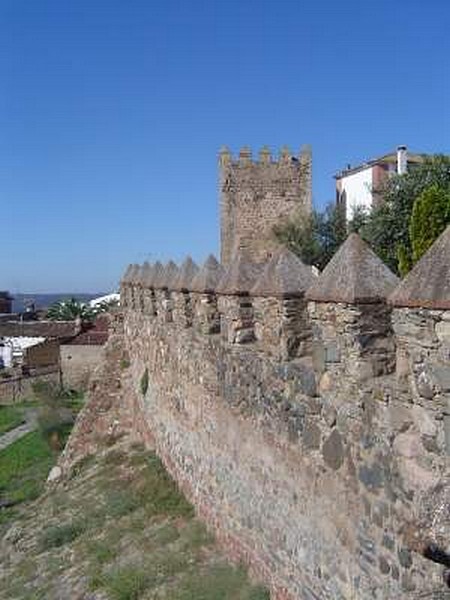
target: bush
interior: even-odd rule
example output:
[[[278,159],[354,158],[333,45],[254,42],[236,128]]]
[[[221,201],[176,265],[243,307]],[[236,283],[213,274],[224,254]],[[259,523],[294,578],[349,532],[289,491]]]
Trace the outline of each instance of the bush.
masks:
[[[39,403],[38,424],[41,435],[46,439],[52,449],[58,452],[62,448],[65,440],[74,422],[75,417],[73,413],[78,411],[80,407],[79,393],[65,390],[54,384],[46,382],[38,382],[32,386],[34,394]]]
[[[381,189],[375,190],[378,194],[381,201],[371,212],[359,232],[383,261],[394,271],[403,275],[409,270],[414,262],[410,226],[415,200],[431,189],[440,189],[445,196],[450,192],[450,157],[436,155],[424,158],[423,163],[415,167],[403,175],[395,175],[387,180]],[[431,244],[437,237],[434,232],[433,236],[428,236],[425,244]]]
[[[138,600],[146,590],[152,583],[151,575],[141,568],[130,566],[126,566],[110,572],[107,579],[107,588],[112,599],[117,600]]]
[[[51,526],[46,529],[41,540],[41,548],[45,550],[56,547],[59,547],[71,542],[81,535],[85,529],[84,525],[79,521],[73,522],[58,526]]]
[[[313,265],[322,270],[347,237],[347,229],[344,208],[330,203],[323,212],[314,211],[309,216],[302,213],[274,227],[274,234],[277,240],[299,256],[305,264]]]
[[[418,261],[442,232],[450,222],[450,191],[440,188],[435,184],[422,192],[417,198],[414,203],[410,221],[409,230],[412,252],[412,257],[414,262]]]

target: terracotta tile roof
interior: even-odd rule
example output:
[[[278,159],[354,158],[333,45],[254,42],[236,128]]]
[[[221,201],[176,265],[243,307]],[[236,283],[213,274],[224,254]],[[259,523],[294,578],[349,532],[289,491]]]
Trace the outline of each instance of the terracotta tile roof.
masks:
[[[191,285],[191,291],[204,293],[209,292],[214,292],[220,280],[224,273],[224,268],[217,260],[214,255],[210,254],[200,270],[194,278]]]
[[[223,295],[238,295],[249,294],[264,266],[252,262],[239,251],[228,266],[217,287],[216,292]]]
[[[327,265],[314,284],[307,290],[306,297],[310,300],[325,302],[339,302],[351,304],[373,303],[385,301],[398,284],[399,280],[360,237],[355,233],[351,233]]]
[[[389,303],[398,307],[419,307],[435,309],[450,309],[450,224],[398,286],[389,298]]]
[[[71,338],[80,333],[81,325],[79,321],[58,321],[45,320],[41,321],[8,321],[0,322],[0,337],[7,336],[14,337],[18,336],[37,337],[65,339]]]
[[[251,290],[252,295],[261,296],[289,297],[303,295],[308,288],[318,279],[313,274],[311,268],[303,263],[297,256],[286,248],[280,248],[274,254],[265,267],[261,275]]]
[[[189,291],[192,281],[198,272],[200,270],[198,266],[189,255],[182,264],[180,268],[178,276],[173,283],[172,289],[175,291]]]

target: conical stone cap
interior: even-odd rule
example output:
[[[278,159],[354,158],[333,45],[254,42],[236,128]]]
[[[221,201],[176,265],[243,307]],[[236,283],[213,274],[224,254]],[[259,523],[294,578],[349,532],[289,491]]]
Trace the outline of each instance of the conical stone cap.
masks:
[[[154,289],[164,289],[168,288],[169,281],[173,277],[175,272],[178,268],[176,264],[172,261],[169,262],[162,266],[158,273],[158,276],[154,278],[153,284]]]
[[[164,287],[166,287],[170,290],[172,290],[175,282],[179,274],[179,268],[175,262],[169,261],[165,268],[165,283]]]
[[[237,252],[222,277],[217,287],[216,292],[223,295],[242,295],[249,294],[264,266],[255,264],[248,259],[240,252]]]
[[[311,267],[305,265],[296,255],[286,248],[282,247],[276,251],[265,267],[261,275],[251,290],[251,294],[255,296],[276,297],[289,297],[302,296],[311,285],[316,281],[316,277],[312,273]]]
[[[145,261],[141,269],[140,274],[140,278],[139,283],[142,285],[146,285],[146,281],[149,276],[151,272],[152,267],[148,261]]]
[[[153,278],[154,273],[155,265],[150,264],[148,269],[146,270],[145,274],[142,278],[142,285],[147,288],[151,287],[151,282]]]
[[[139,283],[140,281],[141,273],[142,269],[141,265],[135,264],[132,273],[130,277],[130,283],[135,284]]]
[[[160,280],[163,274],[164,268],[164,267],[160,261],[157,261],[153,266],[152,273],[147,284],[150,287],[154,289],[158,287],[159,283],[159,278]]]
[[[357,233],[351,233],[327,265],[322,273],[308,290],[305,297],[309,300],[324,302],[358,304],[384,302],[389,295],[399,283],[399,279],[376,255]]]
[[[434,309],[450,310],[450,224],[401,282],[389,298],[389,303],[398,307],[420,307]]]
[[[173,289],[175,291],[190,291],[191,284],[199,269],[198,265],[194,262],[190,256],[188,256],[181,265],[178,276],[174,282]]]
[[[129,264],[122,278],[121,283],[124,284],[128,283],[131,275],[132,274],[134,265],[133,264]]]
[[[217,286],[225,271],[221,264],[217,260],[214,255],[210,254],[200,270],[194,278],[191,285],[191,291],[203,293],[211,293],[215,292]]]

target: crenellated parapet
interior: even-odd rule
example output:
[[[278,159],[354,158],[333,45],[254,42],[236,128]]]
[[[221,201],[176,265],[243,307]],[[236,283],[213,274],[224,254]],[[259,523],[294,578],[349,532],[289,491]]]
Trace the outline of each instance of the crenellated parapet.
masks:
[[[225,267],[211,255],[200,269],[189,256],[179,268],[172,260],[164,266],[160,263],[128,266],[121,282],[122,304],[125,310],[138,311],[163,323],[173,323],[184,328],[194,326],[199,333],[220,334],[224,342],[234,344],[254,344],[256,349],[289,361],[308,356],[313,359],[317,372],[362,381],[396,372],[398,384],[411,386],[417,399],[437,396],[442,409],[447,400],[448,387],[447,374],[449,335],[447,324],[449,319],[447,256],[450,235],[448,229],[402,283],[356,234],[351,234],[319,276],[314,275],[313,270],[287,249],[279,248],[265,264],[254,263],[246,252],[237,252],[229,265]],[[433,356],[433,369],[427,368],[425,362]]]
[[[272,155],[270,150],[266,145],[259,152],[255,159],[249,147],[243,147],[235,158],[227,148],[222,149],[219,155],[221,207],[221,261],[224,266],[228,265],[236,251],[245,251],[251,261],[263,263],[277,246],[273,233],[273,227],[285,219],[301,213],[307,215],[312,211],[312,157],[310,147],[306,146],[296,155],[285,145],[276,157]]]

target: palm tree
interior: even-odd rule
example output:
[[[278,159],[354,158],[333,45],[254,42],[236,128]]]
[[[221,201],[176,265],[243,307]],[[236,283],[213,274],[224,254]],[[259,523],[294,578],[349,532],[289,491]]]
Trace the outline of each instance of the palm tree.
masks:
[[[70,298],[72,299],[59,301],[53,304],[47,311],[47,318],[52,320],[61,321],[70,321],[78,319],[90,322],[94,320],[96,313],[97,312],[86,304],[79,301],[74,298]]]

